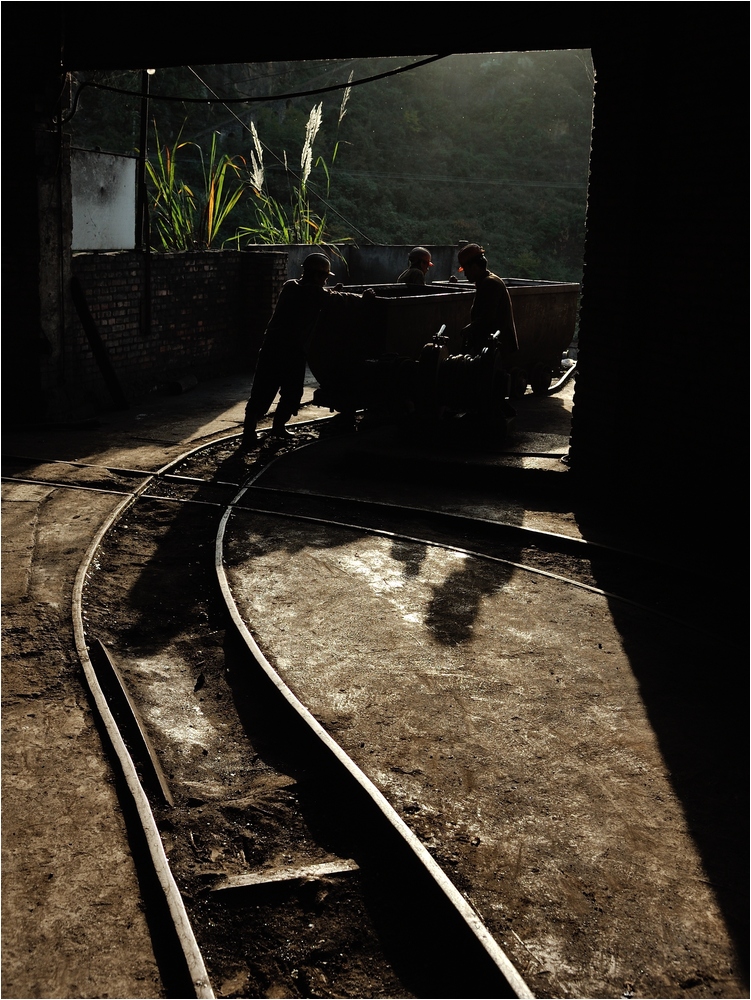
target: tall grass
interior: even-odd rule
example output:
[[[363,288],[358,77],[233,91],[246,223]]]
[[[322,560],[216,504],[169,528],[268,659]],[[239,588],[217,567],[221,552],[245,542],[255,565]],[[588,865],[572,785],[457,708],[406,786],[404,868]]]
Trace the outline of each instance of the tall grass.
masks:
[[[210,248],[220,242],[220,235],[245,192],[251,193],[252,224],[237,227],[233,236],[224,239],[220,245],[251,243],[278,244],[326,244],[349,241],[352,237],[335,237],[328,232],[327,214],[313,211],[310,197],[318,197],[324,205],[330,191],[331,174],[339,149],[339,139],[335,143],[329,162],[322,156],[314,157],[314,146],[323,121],[323,106],[321,102],[311,109],[306,125],[298,174],[289,167],[285,151],[283,159],[290,195],[287,204],[268,193],[263,156],[264,149],[254,123],[249,124],[252,146],[248,158],[217,153],[217,133],[213,134],[208,157],[196,142],[182,140],[182,128],[172,147],[161,146],[155,122],[157,152],[155,160],[147,159],[146,166],[152,189],[152,230],[161,245],[153,249],[174,251]],[[177,165],[178,153],[190,147],[197,150],[201,167],[202,191],[193,188],[180,178]],[[325,196],[311,190],[310,181],[314,171],[321,171]],[[337,132],[345,115],[351,87],[345,89],[339,112]]]
[[[177,151],[184,148],[190,143],[180,141],[182,130],[172,148],[160,146],[157,128],[154,122],[157,150],[155,163],[150,159],[146,160],[146,169],[154,191],[151,209],[151,223],[152,235],[157,234],[162,246],[152,248],[168,251],[194,249],[193,245],[197,204],[195,196],[187,184],[177,178]]]
[[[309,114],[301,154],[299,175],[290,169],[285,151],[283,161],[290,191],[289,203],[284,204],[269,193],[265,181],[265,171],[263,163],[263,148],[254,122],[249,125],[253,144],[250,159],[248,184],[255,197],[253,204],[255,215],[254,225],[238,227],[234,236],[228,241],[240,246],[242,242],[272,244],[319,244],[350,241],[351,237],[334,237],[328,230],[327,214],[315,212],[311,206],[310,176],[318,168],[323,175],[326,199],[330,193],[331,172],[339,150],[339,140],[336,141],[329,163],[321,156],[314,159],[314,145],[323,121],[323,107],[320,103],[312,108]],[[345,114],[351,88],[347,86],[344,92],[337,123],[337,131]]]
[[[146,168],[153,188],[152,215],[152,232],[156,232],[161,246],[153,248],[168,251],[179,251],[211,248],[216,243],[221,228],[245,191],[240,165],[246,165],[243,157],[231,157],[227,154],[218,155],[216,132],[212,137],[211,147],[207,161],[200,146],[195,142],[181,141],[182,129],[171,149],[167,146],[161,147],[155,122],[157,142],[156,162],[147,159]],[[196,149],[200,159],[203,190],[198,193],[177,176],[177,153],[189,147]]]
[[[238,160],[245,166],[245,161],[241,156],[231,157],[227,153],[217,158],[216,143],[216,133],[213,133],[209,162],[205,165],[203,154],[199,146],[204,182],[204,202],[200,220],[199,231],[206,248],[210,248],[217,238],[221,227],[244,193],[244,186]],[[237,181],[232,187],[232,180]]]

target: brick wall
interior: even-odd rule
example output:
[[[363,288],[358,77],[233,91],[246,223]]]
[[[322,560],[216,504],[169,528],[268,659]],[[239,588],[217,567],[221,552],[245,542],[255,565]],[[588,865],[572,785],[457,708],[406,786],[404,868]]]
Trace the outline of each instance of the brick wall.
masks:
[[[106,253],[78,253],[72,257],[72,275],[80,290],[77,306],[71,299],[62,354],[62,377],[67,389],[105,406],[112,399],[112,382],[120,386],[130,402],[162,383],[190,374],[200,378],[245,368],[252,370],[264,331],[286,276],[287,254],[282,252],[213,251],[146,255],[135,250]]]

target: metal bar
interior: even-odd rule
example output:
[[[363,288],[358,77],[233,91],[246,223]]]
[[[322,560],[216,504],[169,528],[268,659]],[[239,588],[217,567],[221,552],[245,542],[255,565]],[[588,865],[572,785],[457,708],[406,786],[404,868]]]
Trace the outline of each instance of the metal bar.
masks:
[[[93,640],[90,649],[90,657],[99,680],[105,690],[109,689],[110,696],[117,702],[116,709],[127,717],[121,720],[135,744],[134,751],[140,750],[140,757],[165,801],[170,806],[174,807],[174,800],[153,746],[148,736],[136,707],[126,687],[121,674],[105,645],[98,638]]]
[[[318,879],[331,875],[359,871],[359,866],[352,859],[341,859],[336,861],[292,868],[278,868],[267,871],[232,877],[213,887],[212,891],[215,892],[302,880]]]

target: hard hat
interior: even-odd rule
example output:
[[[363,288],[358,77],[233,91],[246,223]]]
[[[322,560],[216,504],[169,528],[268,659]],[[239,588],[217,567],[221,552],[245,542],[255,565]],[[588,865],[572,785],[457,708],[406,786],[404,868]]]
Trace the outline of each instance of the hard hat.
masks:
[[[468,243],[458,251],[458,259],[460,266],[458,271],[464,271],[464,265],[471,261],[478,256],[484,255],[485,251],[481,246],[475,243]]]
[[[332,274],[329,259],[324,253],[311,253],[303,261],[303,268],[308,270]]]
[[[422,259],[427,260],[429,266],[433,266],[431,254],[426,248],[420,246],[413,248],[409,255],[409,259],[410,261],[418,259]]]

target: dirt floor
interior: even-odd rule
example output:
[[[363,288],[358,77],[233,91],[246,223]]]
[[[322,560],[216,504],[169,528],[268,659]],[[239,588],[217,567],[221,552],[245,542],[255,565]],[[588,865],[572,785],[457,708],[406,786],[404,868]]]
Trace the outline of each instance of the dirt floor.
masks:
[[[721,687],[705,692],[702,679],[707,663],[721,655],[721,640],[560,581],[408,541],[418,530],[405,528],[404,538],[368,538],[357,531],[303,528],[236,512],[229,557],[234,594],[279,674],[399,810],[476,907],[538,996],[606,997],[610,996],[701,997],[746,994],[731,932],[743,924],[742,900],[725,891],[735,878],[743,840],[734,836],[733,744],[721,730],[730,721]],[[311,492],[332,490],[333,468],[319,462],[318,475],[302,453],[272,470],[263,482],[276,487],[302,483]],[[391,484],[366,474],[353,480],[367,496],[393,499]],[[450,502],[476,509],[478,494],[455,489]],[[567,514],[548,512],[563,535],[573,530]]]
[[[349,538],[295,544],[269,529],[233,542],[233,562],[256,584],[243,598],[248,616],[267,621],[272,600],[275,625],[263,639],[271,656],[357,763],[388,792],[397,808],[478,909],[538,996],[747,997],[746,741],[728,732],[727,693],[718,671],[736,655],[719,640],[694,644],[684,630],[667,627],[657,634],[595,596],[521,578],[409,546]],[[161,997],[160,974],[111,769],[82,682],[72,634],[71,594],[76,573],[97,530],[119,498],[8,482],[3,484],[3,633],[2,995],[8,997]],[[56,434],[5,434],[4,452],[155,469],[200,441],[238,428],[246,392],[234,379],[200,397],[158,402],[105,427]],[[335,665],[315,640],[300,651],[275,543],[300,580],[328,580],[326,622],[343,654]],[[218,996],[331,996],[327,988],[322,965],[292,993],[274,982],[251,994],[241,969],[215,984]],[[575,535],[579,530],[572,510],[529,510],[510,501],[509,517]],[[308,639],[320,614],[320,591],[312,585],[294,615],[305,616]],[[392,697],[411,663],[408,715]],[[374,594],[384,610],[376,631],[362,627]],[[202,658],[184,665],[194,684],[215,652],[203,647]],[[400,659],[389,667],[380,650],[392,650],[398,638]],[[510,624],[499,655],[499,621]],[[532,600],[537,610],[532,628],[525,610]],[[708,663],[716,683],[706,689]],[[477,495],[466,504],[483,508]]]

